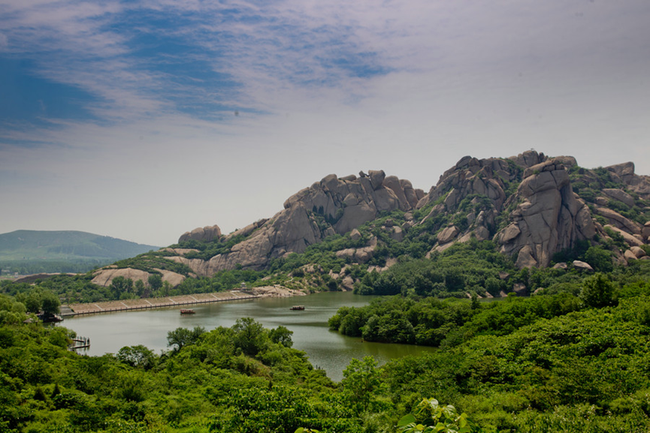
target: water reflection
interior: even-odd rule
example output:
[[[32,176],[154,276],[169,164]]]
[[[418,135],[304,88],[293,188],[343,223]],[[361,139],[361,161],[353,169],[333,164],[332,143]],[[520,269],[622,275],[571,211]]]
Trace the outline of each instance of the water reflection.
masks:
[[[327,320],[342,306],[366,306],[373,297],[360,296],[347,292],[328,292],[303,297],[283,298],[271,298],[198,305],[192,307],[197,314],[186,316],[179,315],[180,307],[163,309],[113,313],[65,319],[63,325],[74,330],[80,335],[91,338],[92,346],[85,353],[92,355],[101,355],[105,353],[116,353],[121,347],[142,344],[157,352],[167,349],[166,333],[179,327],[192,328],[196,326],[202,326],[209,330],[219,326],[231,327],[240,317],[252,317],[269,329],[282,325],[293,331],[294,348],[305,351],[313,365],[324,369],[330,378],[337,381],[342,380],[342,371],[352,358],[361,358],[372,355],[382,364],[392,358],[421,353],[433,349],[416,346],[362,342],[360,338],[345,337],[328,329]],[[291,311],[290,307],[297,304],[304,305],[305,311]]]

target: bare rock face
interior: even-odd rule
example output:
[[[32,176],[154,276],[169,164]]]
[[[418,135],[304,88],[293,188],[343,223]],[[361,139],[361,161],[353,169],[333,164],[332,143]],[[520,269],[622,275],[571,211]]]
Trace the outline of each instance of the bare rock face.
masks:
[[[121,269],[101,269],[96,272],[94,277],[91,283],[106,287],[110,286],[113,280],[118,277],[121,277],[135,281],[141,280],[146,284],[150,274],[147,272],[135,269],[127,268]]]
[[[620,201],[630,207],[634,206],[635,202],[634,198],[630,195],[621,189],[606,188],[601,191],[609,197]]]
[[[642,233],[643,240],[647,242],[650,241],[650,221],[647,221],[642,229]]]
[[[336,256],[340,258],[348,257],[357,263],[364,263],[368,261],[372,258],[378,243],[377,238],[373,236],[370,240],[367,246],[360,248],[351,248],[340,250],[336,252]]]
[[[650,199],[650,177],[648,176],[639,175],[635,174],[635,166],[633,162],[625,162],[627,163],[618,164],[606,167],[606,169],[614,175],[614,180],[622,182],[626,185],[628,190],[637,194],[642,198],[646,200]]]
[[[631,246],[636,246],[640,247],[643,243],[643,242],[634,236],[623,230],[615,226],[610,225],[608,224],[603,227],[608,228],[621,235],[626,243]]]
[[[428,194],[423,197],[418,201],[417,208],[421,208],[439,200],[446,195],[444,202],[445,210],[449,212],[455,212],[463,199],[469,195],[483,195],[494,201],[496,210],[501,210],[506,198],[504,181],[515,180],[516,174],[511,171],[506,160],[493,158],[480,160],[468,156],[463,158],[452,168],[444,173],[436,186],[431,188]]]
[[[645,251],[641,248],[637,246],[632,246],[630,249],[630,251],[634,253],[635,257],[640,259],[641,258],[647,255]]]
[[[577,269],[584,271],[586,271],[593,272],[593,268],[587,263],[582,261],[576,260],[573,261],[573,266]]]
[[[618,228],[626,231],[632,234],[641,234],[642,227],[637,223],[632,221],[621,215],[615,211],[604,207],[596,207],[596,213],[606,218],[610,224]]]
[[[118,277],[122,277],[134,281],[141,280],[148,287],[148,279],[152,274],[145,271],[129,268],[116,269],[114,268],[102,268],[95,272],[93,280],[90,282],[105,287],[109,287],[114,279]],[[170,271],[155,269],[162,274],[162,280],[168,282],[173,288],[184,282],[185,276]]]
[[[221,237],[221,231],[218,225],[208,226],[202,228],[200,227],[195,229],[190,232],[187,232],[180,236],[178,243],[190,240],[195,240],[204,242],[208,242],[212,241]]]
[[[623,255],[625,260],[629,263],[630,263],[630,261],[636,260],[639,258],[629,249],[625,251]]]
[[[331,174],[307,188],[303,189],[286,200],[284,204],[284,209],[268,220],[262,220],[230,235],[226,239],[239,234],[247,236],[245,240],[235,245],[229,253],[218,255],[207,261],[176,256],[167,258],[187,265],[199,276],[210,276],[221,270],[233,269],[239,266],[246,268],[261,269],[273,258],[284,257],[292,253],[303,253],[308,246],[319,242],[325,237],[335,233],[344,234],[375,218],[378,212],[400,210],[407,211],[413,209],[418,197],[410,182],[401,180],[394,176],[386,176],[383,170],[370,170],[367,175],[338,178],[335,174]],[[376,245],[376,239],[375,244],[355,250],[352,257],[359,262],[364,262],[370,259]],[[206,228],[184,234],[181,239],[205,239]],[[323,228],[323,218],[328,226]]]
[[[437,238],[439,243],[441,244],[445,244],[456,238],[456,237],[459,233],[459,232],[458,228],[454,226],[451,226],[444,229],[440,232],[438,233]]]
[[[574,195],[569,180],[569,175],[561,161],[552,159],[528,167],[524,173],[524,179],[512,199],[520,202],[511,215],[512,223],[494,237],[501,246],[501,251],[509,255],[517,254],[517,267],[548,266],[554,253],[574,247],[578,240],[594,238],[596,231],[587,206]]]

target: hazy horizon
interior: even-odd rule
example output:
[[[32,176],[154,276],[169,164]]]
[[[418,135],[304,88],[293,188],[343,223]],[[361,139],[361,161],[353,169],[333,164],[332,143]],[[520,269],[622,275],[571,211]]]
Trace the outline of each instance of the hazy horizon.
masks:
[[[407,2],[278,1],[264,2],[229,0],[213,4],[163,0],[83,2],[39,0],[0,2],[0,201],[3,207],[0,234],[20,230],[78,230],[149,245],[170,246],[186,231],[217,223],[225,234],[280,211],[287,197],[332,173],[342,176],[375,169],[410,180],[416,188],[428,189],[463,156],[508,157],[532,148],[551,156],[572,155],[587,169],[633,161],[638,174],[650,175],[650,87],[647,72],[650,68],[650,4],[641,0],[560,2],[510,1],[477,2],[415,1]]]

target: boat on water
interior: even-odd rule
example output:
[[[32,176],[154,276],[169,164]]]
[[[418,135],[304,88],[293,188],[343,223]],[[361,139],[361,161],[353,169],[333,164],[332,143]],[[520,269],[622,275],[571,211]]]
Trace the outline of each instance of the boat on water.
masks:
[[[192,309],[181,309],[180,312],[181,315],[191,314],[195,314],[195,311]]]
[[[303,305],[298,305],[290,307],[290,310],[305,310],[305,306]]]

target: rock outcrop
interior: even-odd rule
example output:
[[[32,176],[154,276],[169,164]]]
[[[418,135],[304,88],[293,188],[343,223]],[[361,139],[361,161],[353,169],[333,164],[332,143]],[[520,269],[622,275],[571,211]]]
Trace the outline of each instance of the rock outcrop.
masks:
[[[517,262],[518,267],[548,266],[554,254],[562,250],[574,248],[578,240],[591,240],[597,234],[589,210],[584,202],[573,193],[569,179],[569,175],[563,164],[558,159],[551,159],[532,166],[526,169],[516,194],[509,199],[514,203],[519,202],[511,214],[511,223],[494,237],[500,245],[503,253],[513,255],[517,254]]]
[[[221,238],[221,229],[216,225],[213,226],[200,227],[195,229],[190,232],[187,232],[180,236],[179,243],[186,241],[193,240],[204,242],[209,242]]]
[[[233,269],[239,266],[254,269],[262,269],[272,258],[285,257],[292,253],[302,253],[310,245],[317,243],[330,234],[344,234],[375,218],[380,211],[411,210],[424,195],[422,190],[414,189],[409,181],[401,180],[394,176],[386,176],[383,170],[370,170],[367,176],[357,177],[353,175],[342,178],[332,174],[293,195],[285,201],[283,210],[270,219],[262,220],[228,236],[241,235],[248,236],[243,241],[235,245],[229,253],[217,255],[206,261],[198,259],[190,259],[180,255],[166,258],[190,267],[199,276],[210,276],[221,270]],[[181,240],[195,239],[200,240],[206,236],[206,228],[193,230],[181,236]],[[359,249],[362,259],[372,252]],[[400,236],[397,229],[394,236]]]
[[[441,176],[437,184],[426,193],[413,187],[409,181],[374,170],[340,178],[333,173],[286,199],[283,210],[271,218],[260,220],[226,236],[222,236],[218,226],[199,228],[184,234],[179,241],[224,242],[236,237],[244,238],[227,252],[205,260],[193,258],[184,249],[166,250],[177,254],[165,258],[187,265],[199,276],[210,276],[221,270],[238,268],[262,269],[273,259],[304,252],[307,247],[335,234],[348,234],[353,241],[361,240],[360,226],[377,218],[383,212],[404,211],[404,220],[398,225],[386,219],[380,227],[384,241],[372,240],[365,246],[340,250],[335,254],[361,264],[370,260],[381,242],[400,242],[408,238],[411,230],[426,237],[431,253],[443,251],[457,242],[467,242],[472,239],[495,240],[501,252],[514,256],[518,267],[540,267],[549,265],[555,253],[572,249],[582,241],[594,243],[599,239],[612,243],[606,232],[613,230],[624,240],[628,260],[639,259],[639,248],[650,240],[650,221],[642,226],[645,200],[650,200],[650,177],[635,175],[632,162],[591,170],[579,167],[575,158],[568,156],[550,157],[532,150],[509,158],[477,159],[467,155]],[[624,261],[622,250],[616,259]]]
[[[136,269],[128,268],[119,268],[121,269],[107,267],[100,269],[94,273],[94,277],[91,282],[104,287],[109,287],[114,279],[118,277],[121,277],[132,280],[134,282],[140,280],[147,286],[149,286],[148,279],[152,274],[148,272]],[[165,270],[156,269],[157,272],[161,274],[163,282],[168,282],[172,287],[176,287],[184,281],[186,277],[180,274]]]
[[[639,175],[635,174],[635,166],[633,162],[625,162],[627,163],[618,164],[605,167],[611,174],[613,178],[613,181],[625,184],[628,190],[637,194],[646,200],[650,199],[650,177],[648,176]]]

